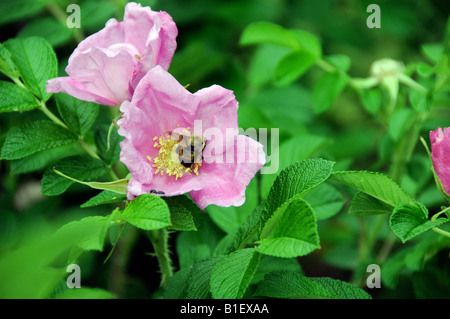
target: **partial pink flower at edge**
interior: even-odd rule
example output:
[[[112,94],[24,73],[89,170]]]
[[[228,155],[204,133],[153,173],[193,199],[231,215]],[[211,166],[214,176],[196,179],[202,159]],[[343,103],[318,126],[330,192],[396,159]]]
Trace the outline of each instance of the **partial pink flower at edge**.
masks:
[[[443,129],[439,127],[437,130],[430,132],[431,150],[431,155],[434,169],[443,187],[446,194],[450,195],[450,127],[448,127]]]
[[[155,12],[148,7],[144,7],[136,3],[128,3],[125,8],[124,20],[120,22],[111,18],[106,24],[105,28],[88,37],[79,44],[70,57],[66,71],[69,76],[51,79],[47,83],[47,93],[53,93],[64,92],[81,100],[90,101],[106,105],[120,105],[123,101],[131,99],[134,90],[142,77],[154,66],[159,65],[168,70],[176,47],[177,28],[170,15],[165,12]]]
[[[164,196],[174,196],[188,193],[201,209],[211,204],[222,206],[241,206],[245,200],[245,189],[253,177],[265,165],[265,157],[262,144],[244,135],[238,135],[237,113],[238,105],[233,92],[216,85],[200,90],[193,94],[187,90],[162,68],[157,66],[148,73],[140,82],[130,102],[126,101],[120,106],[124,116],[118,121],[120,134],[126,138],[121,143],[121,160],[128,168],[132,176],[128,188],[128,198],[131,200],[140,195],[153,192],[164,192]],[[200,165],[195,164],[192,168],[183,167],[177,160],[165,159],[159,170],[156,163],[162,158],[161,145],[169,145],[168,150],[177,142],[168,137],[170,133],[179,130],[184,134],[199,136],[193,124],[201,122],[200,134],[206,142],[203,153],[204,158]],[[222,133],[223,139],[207,135],[210,129]],[[227,132],[235,132],[230,136]]]

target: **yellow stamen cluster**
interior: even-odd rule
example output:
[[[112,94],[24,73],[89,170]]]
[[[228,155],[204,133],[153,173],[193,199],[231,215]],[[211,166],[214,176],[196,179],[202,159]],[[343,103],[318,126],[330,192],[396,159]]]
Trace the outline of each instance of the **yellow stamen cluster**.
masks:
[[[199,163],[194,163],[189,167],[182,166],[179,156],[176,151],[178,147],[179,139],[172,139],[172,135],[165,132],[163,137],[154,136],[153,140],[154,141],[153,147],[159,148],[159,152],[157,157],[152,159],[150,156],[146,156],[148,160],[154,164],[152,166],[156,168],[155,174],[159,173],[163,176],[164,172],[170,176],[175,176],[176,180],[181,177],[186,173],[190,173],[192,172],[198,175],[198,168],[203,164]],[[189,129],[183,129],[183,134],[190,135]]]

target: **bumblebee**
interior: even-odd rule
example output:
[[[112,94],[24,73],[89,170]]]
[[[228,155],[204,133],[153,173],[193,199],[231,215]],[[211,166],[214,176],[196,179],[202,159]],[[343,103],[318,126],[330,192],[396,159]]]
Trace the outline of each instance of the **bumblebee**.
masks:
[[[178,134],[178,142],[175,151],[177,155],[180,162],[184,167],[193,169],[194,163],[201,163],[203,159],[203,151],[206,146],[206,140],[202,136],[196,135],[190,135]]]

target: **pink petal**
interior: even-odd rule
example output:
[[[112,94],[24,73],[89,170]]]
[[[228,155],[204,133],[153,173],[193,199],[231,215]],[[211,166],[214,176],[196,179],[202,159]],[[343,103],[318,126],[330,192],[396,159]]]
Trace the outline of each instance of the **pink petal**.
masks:
[[[256,141],[244,135],[237,135],[234,147],[234,159],[233,163],[221,163],[203,164],[199,170],[199,180],[200,178],[204,187],[200,190],[188,193],[202,210],[209,205],[214,204],[220,206],[239,206],[243,204],[245,200],[245,189],[255,174],[265,165],[265,155],[263,151],[263,145]]]
[[[153,174],[156,170],[146,156],[153,158],[158,155],[159,149],[153,146],[154,142],[153,138],[163,136],[164,132],[177,129],[177,124],[181,127],[188,127],[193,121],[193,117],[199,103],[199,99],[189,92],[170,75],[158,65],[146,75],[139,84],[131,102],[123,102],[120,109],[123,113],[123,118],[118,121],[120,135],[124,136],[125,140],[121,142],[121,160],[128,168],[133,177],[133,185],[141,185],[134,188],[134,192],[139,188],[144,194],[153,189],[164,192],[169,196],[178,195],[199,187],[196,181],[187,174],[175,182],[175,177],[166,175],[162,176]],[[133,193],[132,196],[137,196],[142,194]]]
[[[430,135],[432,154],[432,160],[434,169],[443,187],[445,192],[450,195],[450,127],[448,127],[443,130],[440,128],[434,131],[430,131]]]
[[[119,105],[123,101],[129,99],[129,83],[131,80],[137,63],[137,59],[129,54],[127,49],[121,49],[115,52],[97,48],[93,48],[82,53],[78,53],[72,56],[71,61],[66,70],[71,79],[80,83],[87,91],[102,97],[107,100],[111,101],[110,105]],[[73,95],[78,98],[83,98]]]
[[[47,82],[46,91],[48,93],[56,93],[63,92],[82,100],[87,101],[93,102],[105,105],[116,105],[117,103],[104,97],[100,96],[88,91],[81,83],[68,77],[60,77],[52,79]]]

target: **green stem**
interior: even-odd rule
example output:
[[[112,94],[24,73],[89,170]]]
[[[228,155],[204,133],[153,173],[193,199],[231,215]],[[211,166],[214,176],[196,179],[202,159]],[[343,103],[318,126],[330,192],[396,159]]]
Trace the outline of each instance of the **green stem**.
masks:
[[[96,159],[102,160],[101,159],[94,149],[83,141],[84,140],[80,140],[80,143],[84,150],[92,157]]]
[[[450,233],[441,229],[437,228],[432,228],[432,230],[441,235],[446,237],[450,238]]]
[[[42,107],[38,108],[49,118],[55,123],[67,129],[69,129],[68,128],[65,123],[64,123],[47,108],[45,102],[41,101],[39,101],[40,106]]]
[[[450,210],[450,207],[447,207],[444,209],[432,216],[431,221],[431,222],[435,222],[435,221],[441,214],[445,213]]]
[[[323,59],[319,59],[317,60],[316,61],[316,65],[323,69],[325,71],[331,73],[336,71],[338,69],[324,60]]]
[[[161,229],[148,232],[149,238],[151,242],[154,249],[155,255],[157,258],[160,270],[162,276],[160,285],[163,287],[167,284],[168,280],[172,277],[173,273],[172,263],[169,255],[168,242],[169,237],[167,229]]]

